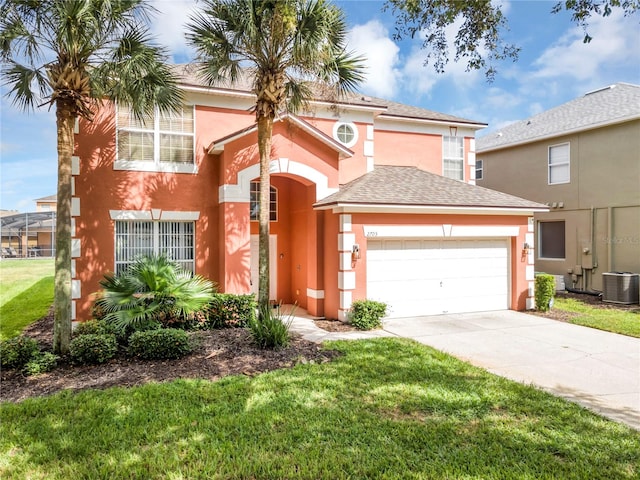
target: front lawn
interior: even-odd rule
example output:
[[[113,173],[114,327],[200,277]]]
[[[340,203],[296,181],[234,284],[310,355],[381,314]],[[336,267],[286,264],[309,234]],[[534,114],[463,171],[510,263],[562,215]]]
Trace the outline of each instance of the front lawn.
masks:
[[[53,302],[54,294],[54,266],[53,259],[23,259],[19,260],[3,260],[0,265],[0,340],[4,340],[17,335],[28,325],[46,315]]]
[[[397,338],[329,343],[346,354],[337,360],[323,364],[305,364],[256,376],[232,376],[216,382],[190,380],[77,393],[66,392],[50,397],[29,399],[17,404],[4,403],[0,408],[0,479],[138,478],[153,479],[319,478],[566,479],[631,479],[640,476],[640,433],[549,394],[490,374],[423,345]]]
[[[605,308],[594,306],[574,298],[563,298],[559,297],[555,299],[554,309],[576,314],[576,316],[572,316],[567,320],[571,323],[607,331],[640,338],[640,308],[617,308],[610,304]]]

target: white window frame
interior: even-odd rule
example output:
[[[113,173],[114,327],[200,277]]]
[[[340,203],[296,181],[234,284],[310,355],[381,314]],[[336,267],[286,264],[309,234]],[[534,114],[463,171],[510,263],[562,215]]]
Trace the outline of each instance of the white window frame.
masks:
[[[119,273],[134,262],[139,256],[149,254],[164,254],[187,270],[195,273],[195,221],[164,221],[141,219],[136,220],[116,220],[114,226],[114,272]],[[122,232],[120,227],[126,224],[130,231],[133,225],[141,227],[146,226],[148,231],[146,239],[133,238],[136,233]],[[120,253],[119,243],[125,235],[133,239],[132,244],[121,247],[129,252],[124,258],[118,258]],[[180,244],[163,248],[162,235],[166,238],[172,237],[179,240]],[[163,227],[169,227],[173,232],[162,232]]]
[[[548,146],[548,185],[554,185],[565,184],[570,183],[571,179],[570,156],[570,142],[560,144],[552,145]],[[559,167],[567,167],[567,175],[566,180],[552,182],[552,169],[556,169]],[[552,149],[558,149],[566,146],[566,161],[552,163]]]
[[[114,170],[124,170],[154,172],[175,173],[197,173],[198,171],[195,160],[196,148],[195,136],[196,126],[195,105],[186,105],[182,106],[186,109],[191,108],[193,113],[193,132],[177,132],[160,129],[160,114],[158,108],[155,109],[153,117],[153,128],[129,127],[120,127],[118,124],[118,113],[120,108],[127,108],[116,104],[116,159],[114,163]],[[133,132],[144,132],[153,134],[154,150],[154,157],[153,161],[146,161],[123,159],[119,158],[119,133],[121,130]],[[192,161],[188,163],[172,162],[160,162],[160,140],[162,134],[180,135],[192,138],[193,149],[192,154]]]
[[[465,177],[464,146],[464,138],[455,136],[443,136],[442,145],[443,158],[442,163],[442,175],[445,177],[460,181],[464,181]],[[456,145],[456,150],[460,151],[454,156],[450,154],[451,147],[447,144],[453,141],[457,144],[459,143],[462,145]],[[452,163],[456,163],[456,172],[460,175],[453,176],[448,172],[453,169],[449,168]]]
[[[259,205],[260,181],[250,181],[250,203],[249,207],[250,211],[250,221],[259,221]],[[272,185],[270,185],[270,222],[278,222],[278,189]],[[253,210],[254,205],[255,206],[256,214],[254,219]],[[255,194],[257,201],[252,200]]]
[[[475,166],[475,179],[478,180],[482,180],[484,177],[484,169],[483,160],[479,159],[476,159]]]
[[[537,249],[538,253],[538,258],[542,260],[561,261],[566,260],[566,222],[564,219],[560,219],[554,220],[550,219],[548,220],[544,220],[538,221],[537,227],[538,247]],[[543,224],[549,224],[552,223],[562,223],[564,230],[564,241],[563,246],[564,254],[562,257],[544,256],[543,255],[544,244],[542,236]]]
[[[343,145],[348,148],[353,146],[357,143],[358,139],[358,130],[355,124],[351,122],[335,122],[333,129],[333,135],[334,139]],[[353,135],[353,138],[349,142],[345,142],[340,139],[339,132],[342,127],[346,127],[350,128]]]

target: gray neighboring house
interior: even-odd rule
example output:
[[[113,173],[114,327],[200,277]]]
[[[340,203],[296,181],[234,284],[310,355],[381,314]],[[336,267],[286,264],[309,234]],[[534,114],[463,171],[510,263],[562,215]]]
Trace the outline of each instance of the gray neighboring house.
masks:
[[[584,290],[603,291],[603,272],[640,272],[640,85],[619,83],[588,93],[581,97],[477,139],[476,184],[549,205],[549,213],[536,213],[535,269],[563,277],[567,286]]]

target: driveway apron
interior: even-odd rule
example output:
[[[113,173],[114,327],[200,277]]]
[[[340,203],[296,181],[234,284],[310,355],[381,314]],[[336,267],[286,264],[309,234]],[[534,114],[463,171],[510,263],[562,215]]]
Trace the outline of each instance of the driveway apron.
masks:
[[[640,430],[640,339],[610,333],[513,311],[496,311],[479,313],[388,319],[384,321],[384,331],[403,337],[411,338],[504,377],[528,384],[532,384],[552,393],[576,402],[609,418],[620,421]]]

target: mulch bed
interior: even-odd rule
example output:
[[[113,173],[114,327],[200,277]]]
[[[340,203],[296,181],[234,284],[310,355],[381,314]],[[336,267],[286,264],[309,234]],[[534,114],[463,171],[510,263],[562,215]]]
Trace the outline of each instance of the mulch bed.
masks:
[[[244,329],[223,329],[192,333],[197,337],[198,348],[191,354],[179,360],[150,361],[134,360],[121,355],[99,366],[75,366],[62,359],[55,371],[32,377],[26,377],[16,371],[4,370],[0,372],[0,401],[20,401],[30,397],[48,395],[63,390],[102,389],[115,386],[129,387],[154,382],[161,382],[184,378],[216,380],[229,375],[252,375],[277,369],[291,367],[299,363],[322,363],[330,361],[340,355],[337,351],[324,350],[317,344],[306,340],[295,334],[289,346],[279,350],[264,350],[257,347],[253,342],[249,331]],[[45,351],[50,351],[52,346],[53,326],[53,309],[47,316],[26,328],[24,334],[37,340]],[[557,297],[574,298],[597,308],[640,311],[639,305],[622,305],[603,302],[599,296],[570,293],[558,293]],[[314,320],[317,326],[329,332],[355,331],[351,325],[335,320]],[[552,309],[548,312],[529,311],[529,313],[560,321],[569,321],[575,314]]]
[[[48,395],[63,390],[103,389],[115,386],[129,387],[154,382],[168,381],[182,378],[216,380],[229,375],[253,375],[277,369],[291,367],[299,363],[325,363],[339,356],[337,351],[323,350],[320,345],[307,341],[295,334],[289,346],[278,350],[262,350],[253,343],[250,332],[245,329],[222,329],[192,333],[197,337],[198,346],[195,352],[181,359],[158,361],[147,361],[130,359],[122,355],[100,365],[92,366],[74,366],[61,359],[57,368],[51,372],[28,378],[16,371],[8,370],[0,372],[0,401],[20,401],[30,397]],[[52,350],[53,315],[51,311],[47,316],[25,329],[24,334],[34,338],[41,344],[44,350]]]
[[[314,320],[315,325],[324,330],[330,332],[342,332],[357,331],[357,329],[351,325],[338,320]]]

